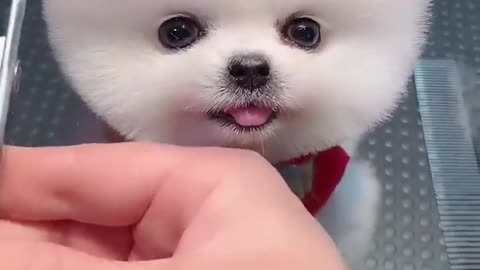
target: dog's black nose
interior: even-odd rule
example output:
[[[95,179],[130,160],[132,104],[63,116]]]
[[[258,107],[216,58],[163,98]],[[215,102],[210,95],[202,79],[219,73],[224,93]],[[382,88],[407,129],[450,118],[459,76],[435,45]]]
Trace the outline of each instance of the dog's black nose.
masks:
[[[241,55],[233,57],[230,61],[228,69],[231,77],[235,84],[239,87],[246,89],[252,90],[256,90],[266,86],[270,78],[271,73],[270,66],[267,60],[263,55],[255,54],[249,54],[245,55]]]

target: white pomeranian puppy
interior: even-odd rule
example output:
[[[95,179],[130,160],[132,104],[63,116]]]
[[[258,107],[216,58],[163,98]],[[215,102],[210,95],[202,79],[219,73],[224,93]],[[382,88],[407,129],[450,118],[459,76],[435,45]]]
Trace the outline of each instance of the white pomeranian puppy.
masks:
[[[317,152],[357,139],[370,128],[388,117],[404,93],[415,63],[422,51],[429,22],[430,0],[227,0],[77,0],[43,0],[45,16],[53,49],[63,71],[77,92],[91,109],[128,140],[149,141],[190,146],[219,146],[244,148],[257,151],[274,164]],[[351,178],[351,167],[327,204],[317,215],[337,243],[350,265],[357,266],[367,251],[374,228],[380,189],[369,171]]]

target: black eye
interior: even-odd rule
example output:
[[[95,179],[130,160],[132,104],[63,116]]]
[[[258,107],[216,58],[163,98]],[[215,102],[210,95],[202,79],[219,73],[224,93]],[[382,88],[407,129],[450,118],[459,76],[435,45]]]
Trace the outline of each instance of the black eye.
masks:
[[[318,46],[321,41],[321,28],[319,24],[313,20],[308,18],[298,18],[290,21],[285,27],[284,34],[287,39],[292,42],[296,45],[303,48],[308,49],[312,49]]]
[[[187,47],[191,45],[197,41],[203,34],[202,30],[198,23],[195,19],[187,17],[175,17],[163,22],[158,31],[159,40],[164,47],[171,49],[182,49]]]

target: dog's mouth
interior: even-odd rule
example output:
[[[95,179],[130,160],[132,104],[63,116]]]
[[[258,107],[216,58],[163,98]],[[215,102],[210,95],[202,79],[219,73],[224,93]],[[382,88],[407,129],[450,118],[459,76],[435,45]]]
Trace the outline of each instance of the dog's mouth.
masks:
[[[218,122],[222,125],[231,127],[235,128],[235,130],[244,132],[259,131],[263,129],[272,123],[277,117],[278,113],[278,109],[273,107],[268,107],[252,105],[248,105],[248,106],[229,108],[222,111],[212,111],[208,112],[209,118]]]

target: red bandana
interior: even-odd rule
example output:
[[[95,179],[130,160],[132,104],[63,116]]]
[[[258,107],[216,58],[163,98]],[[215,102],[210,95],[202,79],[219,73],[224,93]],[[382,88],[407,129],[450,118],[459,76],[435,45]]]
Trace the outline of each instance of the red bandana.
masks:
[[[314,164],[314,171],[311,191],[307,194],[303,200],[303,204],[312,215],[316,215],[326,204],[334,192],[343,177],[350,158],[344,149],[338,146],[316,154],[295,159],[287,162],[288,165],[293,166],[299,166],[313,160]]]
[[[316,215],[326,204],[334,192],[343,177],[350,158],[344,149],[338,146],[337,146],[316,154],[294,159],[284,163],[289,166],[300,166],[313,160],[315,170],[312,183],[311,191],[307,194],[303,200],[303,203],[306,208],[312,215]],[[117,133],[110,129],[107,129],[107,137],[110,142],[122,142],[126,140]]]

